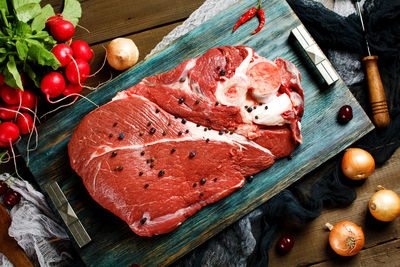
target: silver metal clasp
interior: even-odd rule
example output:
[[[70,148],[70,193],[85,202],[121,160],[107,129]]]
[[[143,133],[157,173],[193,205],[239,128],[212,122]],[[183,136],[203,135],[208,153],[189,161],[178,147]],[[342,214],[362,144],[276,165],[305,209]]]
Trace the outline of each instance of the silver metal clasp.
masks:
[[[84,246],[89,243],[91,239],[87,232],[78,218],[58,184],[56,181],[52,183],[44,186],[44,188],[58,211],[62,219],[68,228],[76,242],[80,248]]]
[[[309,60],[314,65],[323,81],[325,83],[329,86],[337,81],[339,77],[337,73],[327,58],[318,45],[307,30],[303,24],[302,24],[291,30],[291,35],[295,37],[296,41],[307,55]]]

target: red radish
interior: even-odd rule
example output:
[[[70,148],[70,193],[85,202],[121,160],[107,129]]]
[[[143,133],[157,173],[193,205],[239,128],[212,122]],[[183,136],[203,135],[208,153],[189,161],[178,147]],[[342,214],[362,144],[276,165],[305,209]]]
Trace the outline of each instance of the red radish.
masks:
[[[31,90],[27,89],[23,92],[22,96],[21,109],[23,109],[25,108],[33,110],[37,104],[37,97],[35,93]]]
[[[59,61],[61,63],[61,67],[65,67],[69,62],[70,64],[73,55],[73,51],[71,47],[65,44],[59,44],[55,46],[51,51]]]
[[[6,143],[13,142],[19,137],[20,133],[18,126],[12,122],[4,122],[0,124],[0,142]]]
[[[56,21],[63,20],[63,15],[61,14],[57,14],[54,16],[52,16],[48,18],[45,25],[46,25],[46,29],[49,30],[50,30],[51,27]]]
[[[19,129],[21,134],[27,134],[31,132],[34,127],[34,121],[31,115],[27,113],[22,113],[17,116],[16,123]]]
[[[66,96],[68,96],[72,94],[79,94],[82,90],[82,86],[69,83],[68,83],[64,91],[63,90],[63,95]]]
[[[0,148],[8,148],[10,146],[9,143],[10,142],[0,142]]]
[[[42,92],[46,95],[48,99],[60,96],[64,90],[66,86],[66,82],[64,76],[61,74],[57,72],[51,72],[47,74],[46,74],[42,80],[41,83],[41,88]]]
[[[4,105],[2,106],[0,106],[0,119],[3,120],[11,120],[15,117],[17,113],[16,111],[18,110],[18,106],[14,106]]]
[[[86,42],[79,40],[75,40],[70,45],[73,51],[73,56],[75,59],[79,58],[84,60],[86,61],[90,61],[93,55],[93,50],[91,50],[89,46]]]
[[[60,19],[61,20],[57,20],[51,25],[50,30],[50,32],[54,39],[61,42],[67,41],[69,39],[74,35],[75,29],[72,23],[68,21]]]
[[[0,89],[0,95],[4,102],[10,105],[12,105],[19,104],[22,96],[22,92],[21,90],[17,88],[13,88],[5,84]]]
[[[4,80],[4,76],[1,72],[0,75],[0,86],[3,86],[5,84]]]
[[[84,60],[79,58],[74,60],[68,64],[65,70],[65,74],[68,81],[73,84],[82,85],[82,84],[89,76],[90,72],[90,68],[89,63]]]

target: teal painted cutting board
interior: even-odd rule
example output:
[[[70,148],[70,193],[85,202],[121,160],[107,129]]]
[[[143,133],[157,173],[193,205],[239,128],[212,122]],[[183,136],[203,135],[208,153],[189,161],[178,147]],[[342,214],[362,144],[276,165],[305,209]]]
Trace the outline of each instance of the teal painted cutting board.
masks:
[[[260,33],[253,36],[249,33],[256,28],[258,23],[256,19],[250,21],[232,33],[232,27],[240,16],[250,8],[256,1],[242,1],[193,30],[160,52],[149,58],[88,96],[93,101],[100,105],[106,103],[118,92],[138,83],[144,77],[167,71],[187,59],[198,56],[212,47],[230,45],[245,45],[253,47],[258,54],[270,59],[282,57],[295,63],[301,71],[302,83],[305,93],[305,111],[302,124],[303,143],[294,151],[292,160],[280,159],[271,168],[256,175],[255,179],[223,200],[206,207],[183,223],[179,228],[168,234],[148,238],[136,236],[123,221],[102,208],[91,199],[80,179],[69,166],[69,159],[67,153],[67,144],[74,128],[94,107],[86,101],[80,101],[39,126],[39,147],[30,154],[29,168],[42,189],[51,182],[57,181],[93,241],[77,250],[83,261],[89,266],[128,266],[134,263],[144,266],[169,264],[199,245],[263,203],[276,194],[348,146],[371,130],[373,126],[341,79],[329,88],[323,88],[312,75],[306,61],[293,47],[288,38],[291,29],[301,24],[286,2],[281,0],[270,0],[262,2],[268,20]],[[346,125],[339,125],[336,121],[337,110],[345,103],[353,106],[354,118]],[[18,144],[18,148],[21,152],[25,151],[26,139]]]

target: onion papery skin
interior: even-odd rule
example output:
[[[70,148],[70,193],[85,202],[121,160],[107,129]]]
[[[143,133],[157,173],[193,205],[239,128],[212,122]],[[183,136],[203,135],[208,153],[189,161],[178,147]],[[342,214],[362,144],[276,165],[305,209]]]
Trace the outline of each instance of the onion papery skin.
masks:
[[[372,216],[379,221],[388,222],[395,220],[400,214],[400,198],[393,190],[384,189],[376,192],[371,198],[369,202],[369,209]]]
[[[366,178],[370,176],[373,172],[375,168],[375,163],[374,159],[370,153],[362,149],[358,148],[351,148],[347,149],[343,156],[341,164],[342,170],[344,175],[349,178],[353,180],[361,180]]]
[[[357,254],[362,248],[364,244],[365,239],[364,234],[361,228],[352,222],[348,221],[343,221],[338,223],[330,230],[329,239],[329,243],[331,247],[338,255],[345,256],[353,256]]]

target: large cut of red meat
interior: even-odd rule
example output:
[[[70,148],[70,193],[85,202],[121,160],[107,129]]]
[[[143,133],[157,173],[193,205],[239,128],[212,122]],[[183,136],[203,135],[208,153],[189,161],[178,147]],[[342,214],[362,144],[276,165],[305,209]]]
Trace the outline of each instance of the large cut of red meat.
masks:
[[[68,145],[71,166],[82,178],[83,182],[93,199],[125,221],[137,235],[150,236],[170,232],[203,207],[225,197],[244,184],[246,176],[253,175],[271,166],[277,158],[288,156],[301,141],[300,126],[304,103],[303,91],[300,84],[300,73],[292,63],[279,58],[271,61],[257,55],[252,48],[242,46],[212,48],[200,57],[187,60],[168,72],[143,79],[140,83],[120,93],[110,102],[88,114],[77,127]]]

